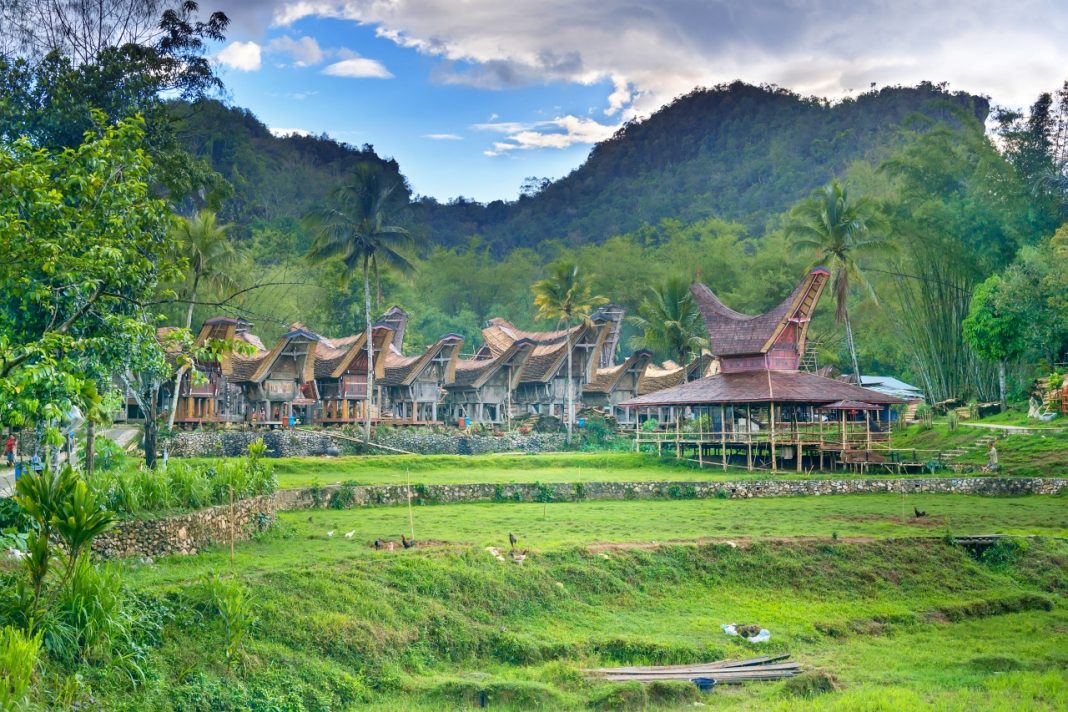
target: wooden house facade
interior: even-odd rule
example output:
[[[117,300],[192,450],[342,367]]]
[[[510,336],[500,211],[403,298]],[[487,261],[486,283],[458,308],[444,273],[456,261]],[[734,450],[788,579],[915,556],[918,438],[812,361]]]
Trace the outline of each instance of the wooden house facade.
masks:
[[[632,354],[620,364],[597,369],[594,379],[583,388],[582,401],[584,406],[599,409],[622,425],[629,424],[635,413],[632,409],[621,407],[621,403],[639,395],[639,389],[646,371],[651,364],[652,352],[641,350]]]
[[[448,333],[429,347],[421,355],[405,356],[400,352],[394,340],[386,351],[384,361],[384,374],[380,381],[383,396],[382,403],[383,415],[394,421],[416,424],[437,424],[445,414],[441,412],[446,386],[454,380],[457,361],[464,342],[463,336]]]
[[[459,359],[455,362],[453,379],[444,385],[445,390],[444,409],[446,422],[466,425],[472,423],[506,424],[516,413],[514,395],[536,344],[521,337],[495,356],[479,351],[484,355],[469,359]]]

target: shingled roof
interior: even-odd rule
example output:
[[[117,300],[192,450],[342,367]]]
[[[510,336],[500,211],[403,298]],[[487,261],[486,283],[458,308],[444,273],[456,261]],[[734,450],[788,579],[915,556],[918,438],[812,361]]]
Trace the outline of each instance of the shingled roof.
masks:
[[[638,390],[640,395],[656,392],[686,382],[685,374],[689,374],[689,380],[694,380],[706,376],[713,361],[713,357],[706,353],[695,358],[684,368],[672,362],[666,362],[660,366],[648,365],[639,383]]]
[[[709,335],[711,352],[717,356],[752,355],[766,353],[787,324],[792,320],[801,325],[800,349],[804,346],[803,342],[809,320],[829,275],[828,269],[819,267],[812,270],[786,299],[769,311],[759,315],[747,315],[729,308],[705,285],[697,283],[691,285],[691,291],[702,313]]]
[[[333,339],[324,339],[316,344],[314,374],[316,378],[340,378],[349,367],[353,360],[366,350],[366,332],[362,330],[359,334]],[[372,326],[372,352],[374,356],[374,378],[383,378],[385,371],[385,360],[378,357],[388,346],[393,337],[393,332],[390,328],[376,324]]]
[[[392,386],[410,385],[436,357],[447,350],[451,363],[445,375],[445,384],[452,380],[456,357],[464,341],[463,336],[456,334],[446,334],[424,351],[422,355],[405,356],[397,349],[395,341],[386,354],[384,375],[380,381],[381,385]]]
[[[567,343],[576,344],[593,328],[587,324],[580,324],[566,330],[536,332],[520,330],[503,318],[494,318],[489,321],[482,332],[484,341],[483,352],[495,357],[505,352],[511,345],[520,340],[525,340],[533,343],[534,347],[523,369],[522,381],[544,381],[550,379],[557,371],[567,355]],[[604,334],[600,333],[599,340],[603,342]]]
[[[904,403],[901,399],[857,386],[805,372],[795,371],[758,370],[718,374],[627,400],[619,405],[626,407],[650,407],[674,405],[695,405],[728,403],[789,402],[823,404],[844,400],[859,401],[881,405]]]
[[[495,373],[502,367],[510,363],[519,367],[513,377],[515,381],[512,385],[514,387],[523,373],[530,356],[535,347],[534,343],[527,339],[521,339],[512,343],[507,350],[496,356],[490,358],[458,359],[455,364],[454,380],[445,384],[446,388],[479,388]]]
[[[583,388],[583,392],[598,393],[611,393],[617,386],[623,375],[630,369],[636,367],[645,370],[647,364],[651,357],[651,351],[639,350],[630,355],[624,362],[615,366],[598,369],[592,381]]]

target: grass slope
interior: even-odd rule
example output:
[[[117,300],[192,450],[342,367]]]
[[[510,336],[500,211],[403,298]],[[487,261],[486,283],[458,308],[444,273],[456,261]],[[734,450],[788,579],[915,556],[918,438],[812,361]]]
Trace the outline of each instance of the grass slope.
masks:
[[[789,651],[805,668],[828,672],[840,690],[808,697],[797,683],[773,683],[718,690],[705,702],[735,709],[1063,709],[1068,703],[1068,653],[1056,632],[1068,626],[1064,595],[1068,585],[1068,546],[1060,542],[1035,542],[1004,550],[983,564],[939,540],[860,543],[766,542],[736,549],[726,545],[594,552],[567,547],[531,556],[522,566],[497,561],[480,550],[398,552],[394,555],[272,560],[283,549],[299,549],[300,539],[275,536],[240,548],[236,577],[251,589],[260,619],[243,661],[231,679],[221,663],[219,626],[185,606],[174,605],[145,687],[101,686],[100,703],[113,710],[225,710],[468,709],[483,700],[497,709],[621,709],[645,705],[676,709],[692,706],[694,689],[686,685],[639,689],[584,681],[580,668],[602,664],[675,663]],[[131,571],[132,587],[164,602],[195,600],[199,571],[218,560],[167,560]],[[719,623],[757,622],[773,631],[770,643],[757,647],[722,634]]]

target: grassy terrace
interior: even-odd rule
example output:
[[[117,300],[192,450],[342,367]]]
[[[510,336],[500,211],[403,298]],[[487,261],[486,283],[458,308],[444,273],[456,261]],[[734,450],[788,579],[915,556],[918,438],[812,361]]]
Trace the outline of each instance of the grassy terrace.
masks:
[[[613,501],[569,503],[490,503],[413,507],[416,538],[433,542],[428,551],[494,545],[507,548],[509,531],[520,537],[520,547],[538,551],[595,544],[647,543],[704,539],[778,539],[792,537],[856,537],[876,539],[896,537],[939,537],[947,533],[960,534],[994,533],[1028,535],[1068,536],[1068,497],[1037,496],[1002,498],[953,495],[908,495],[903,499],[896,495],[857,495],[847,496],[720,500]],[[280,529],[262,540],[242,545],[235,563],[242,570],[265,571],[311,563],[329,564],[367,558],[390,558],[412,552],[376,552],[370,546],[375,538],[396,540],[409,530],[409,515],[406,507],[380,507],[370,509],[303,511],[280,514]],[[186,559],[174,559],[153,574],[170,579],[194,577],[207,570],[228,566],[229,551],[217,551]],[[929,515],[918,520],[912,517],[914,506]],[[902,503],[907,517],[901,521]],[[355,531],[350,540],[342,534]]]
[[[1057,541],[1029,542],[980,562],[938,539],[859,542],[766,541],[740,546],[537,550],[521,565],[497,561],[482,549],[421,549],[374,554],[354,542],[321,537],[329,512],[311,518],[286,517],[282,533],[239,547],[235,574],[251,591],[261,616],[236,679],[203,651],[218,650],[220,633],[186,608],[167,624],[147,685],[136,693],[99,700],[108,709],[321,709],[428,710],[477,708],[483,692],[494,709],[636,709],[611,699],[638,694],[658,709],[692,709],[693,687],[641,691],[584,681],[580,668],[605,664],[657,664],[790,652],[804,667],[832,677],[838,691],[806,698],[785,682],[719,689],[703,702],[732,709],[999,710],[1064,709],[1068,702],[1068,653],[1058,632],[1067,627],[1068,546]],[[765,502],[722,502],[712,521],[729,521],[739,538],[771,531],[823,534],[822,519],[840,512],[865,513],[867,497],[794,502],[794,511],[766,509]],[[226,555],[214,554],[130,569],[133,588],[166,599],[195,596],[204,571],[225,569]],[[628,531],[615,531],[600,506],[579,504],[592,539],[656,536],[667,510],[616,502],[616,516],[633,521]],[[1021,528],[1041,530],[1046,519],[1064,502],[998,499],[977,519],[1002,518]],[[450,514],[461,531],[498,527],[481,507],[454,506],[417,511],[417,524],[432,532],[426,513]],[[772,631],[771,642],[757,647],[722,634],[719,624],[755,621]],[[493,505],[523,527],[538,520],[540,506]],[[674,534],[699,533],[682,513],[670,520]],[[546,529],[560,524],[563,506],[550,506]],[[544,536],[544,543],[581,539],[558,532]],[[801,505],[824,506],[820,518],[801,512]],[[787,516],[798,523],[773,523]]]
[[[280,487],[293,488],[349,481],[361,484],[403,484],[410,475],[412,484],[503,483],[537,482],[650,481],[666,480],[695,481],[768,477],[771,473],[731,467],[725,471],[716,466],[698,468],[696,464],[669,458],[660,459],[651,454],[618,452],[614,453],[570,453],[535,455],[436,456],[381,456],[325,458],[287,458],[274,461]],[[1063,476],[1068,474],[1068,432],[1045,435],[1012,435],[999,440],[998,447],[1003,476]],[[989,433],[980,429],[959,428],[953,432],[938,426],[928,432],[913,426],[894,434],[893,447],[923,451],[946,450],[969,444]],[[802,473],[786,470],[774,474],[780,478],[817,477],[840,478],[844,473]],[[976,465],[985,464],[986,450],[978,449],[959,460]],[[919,460],[934,459],[933,451],[926,456],[921,451]],[[872,476],[890,475],[873,471]]]

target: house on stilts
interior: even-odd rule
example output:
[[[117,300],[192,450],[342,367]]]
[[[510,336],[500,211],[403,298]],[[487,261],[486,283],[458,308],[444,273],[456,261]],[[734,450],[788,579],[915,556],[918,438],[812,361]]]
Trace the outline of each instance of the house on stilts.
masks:
[[[810,321],[829,276],[827,269],[814,268],[783,302],[762,315],[746,315],[730,309],[705,285],[695,284],[690,288],[701,310],[709,335],[710,351],[718,363],[717,373],[628,399],[619,405],[634,410],[636,448],[647,442],[681,457],[691,457],[700,464],[741,465],[751,469],[810,469],[837,464],[864,469],[879,465],[895,466],[886,446],[890,406],[904,402],[899,398],[799,370]],[[657,428],[646,431],[636,424],[656,418]]]

